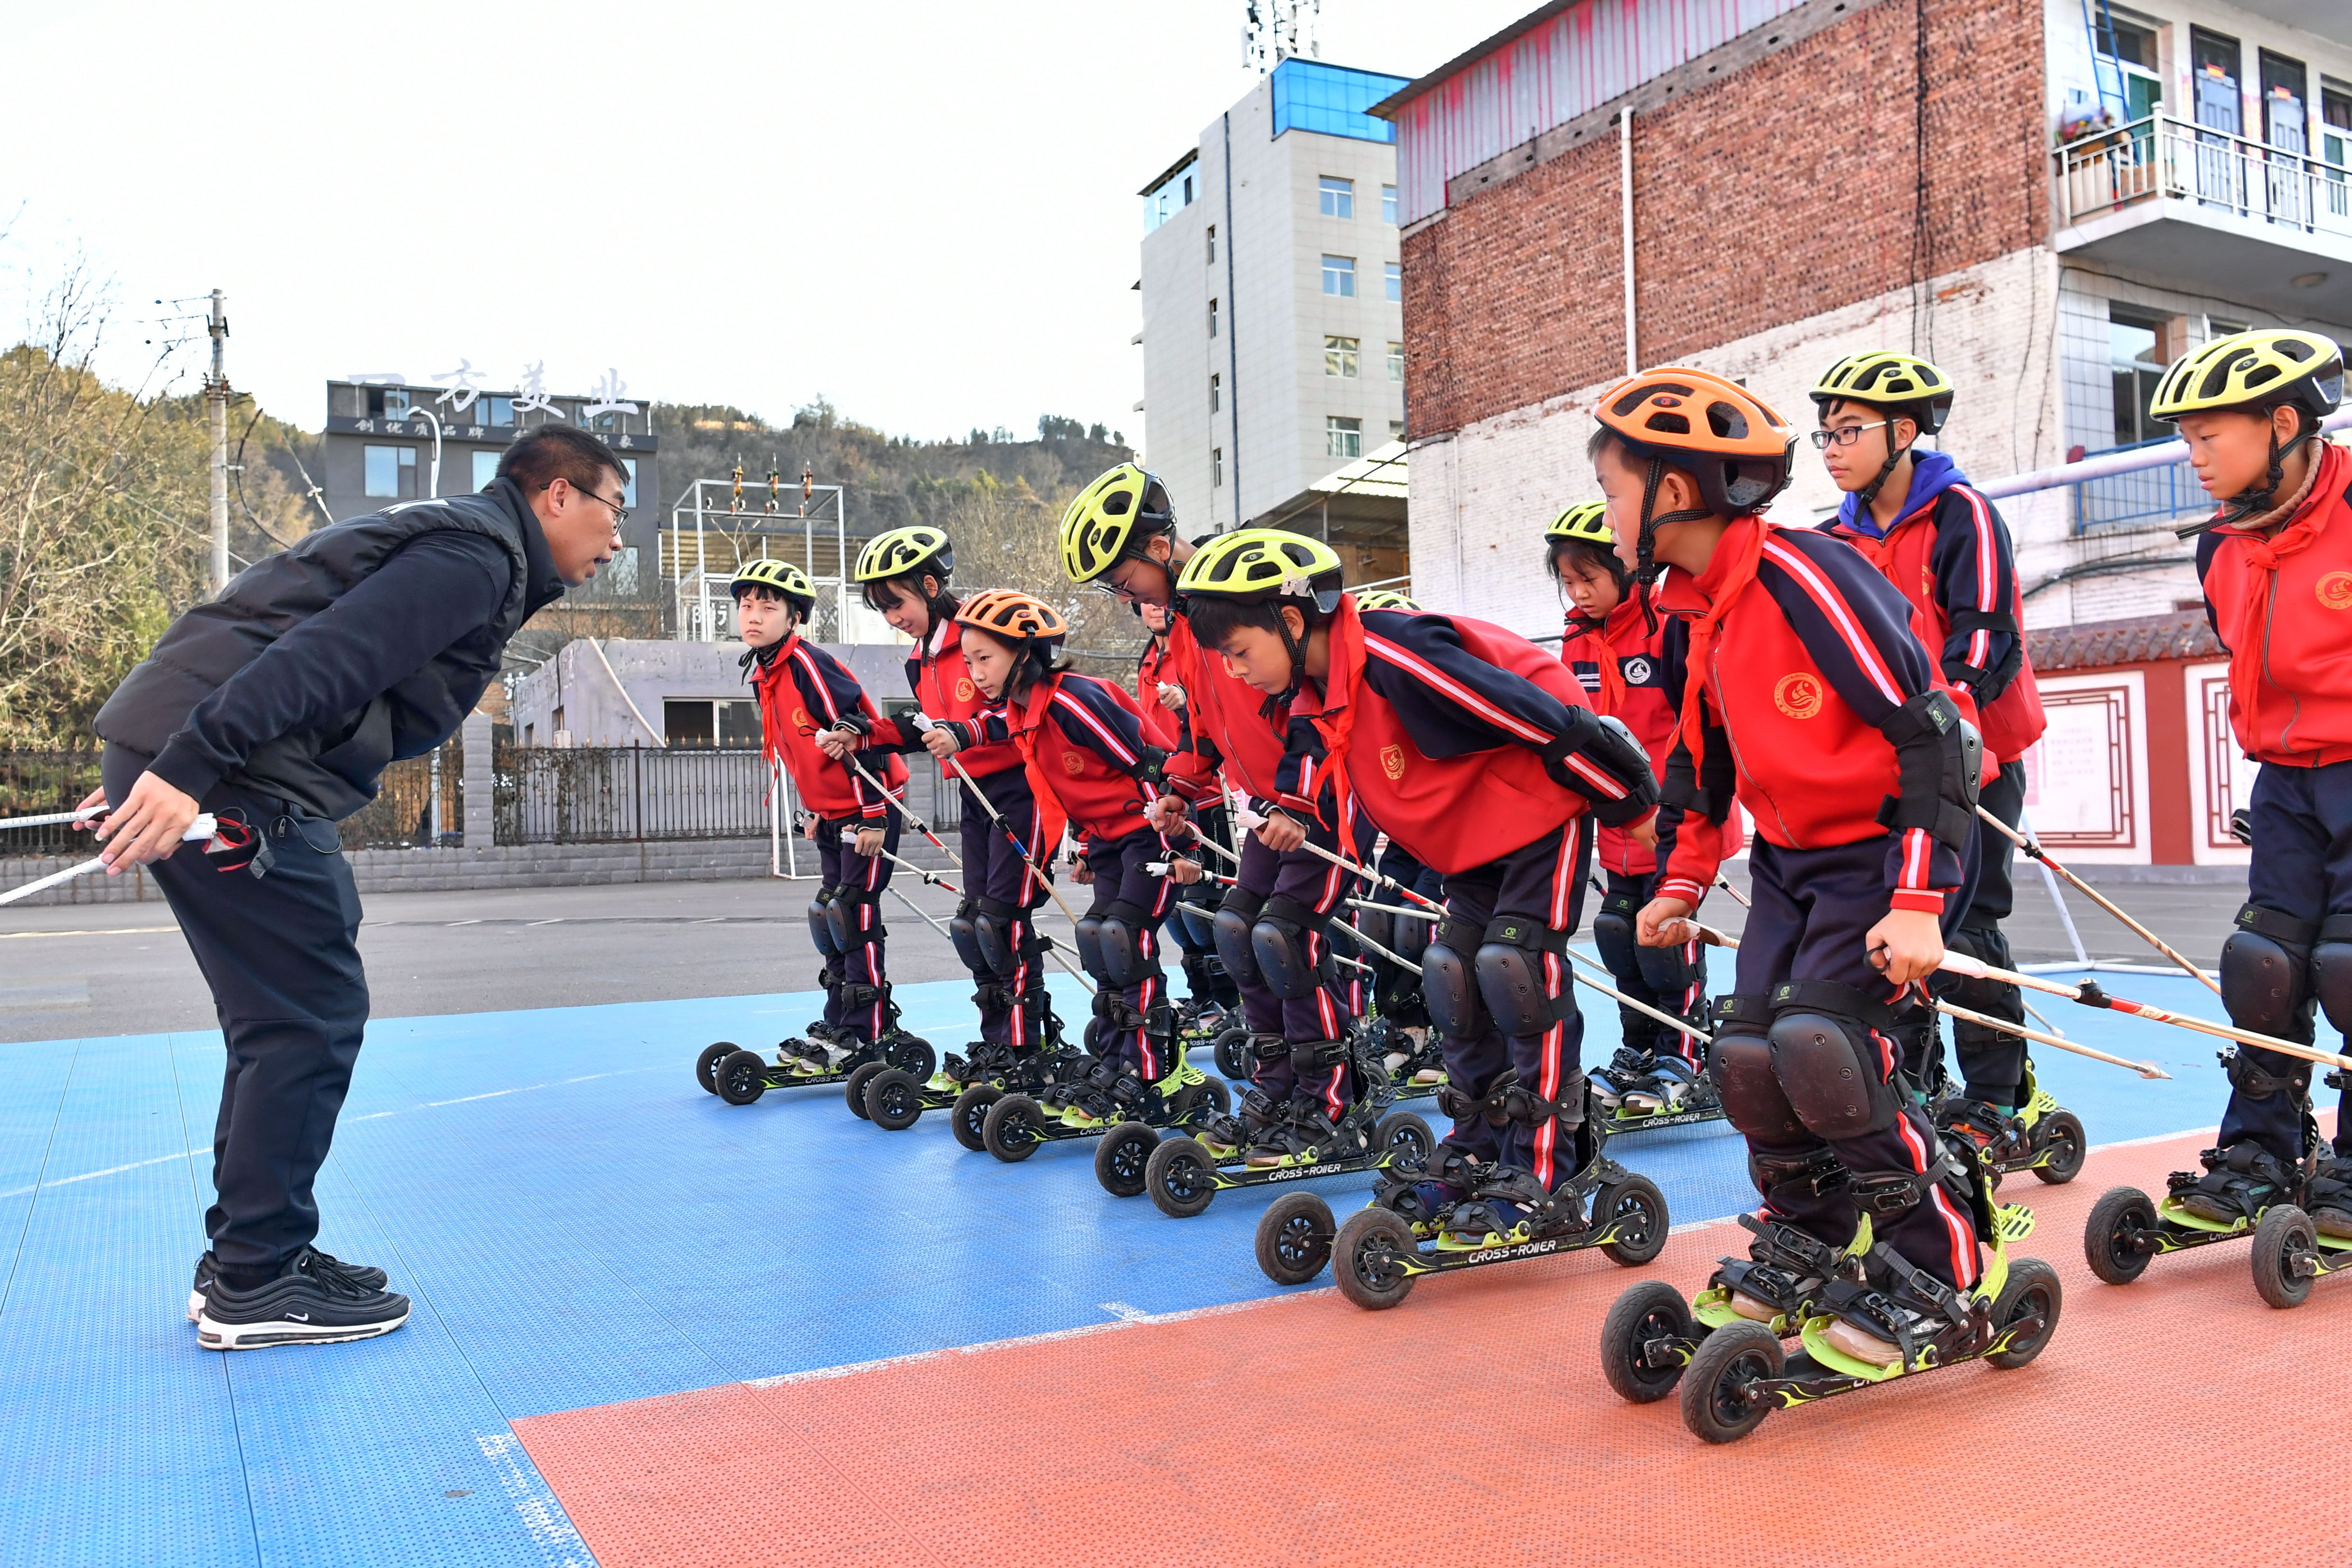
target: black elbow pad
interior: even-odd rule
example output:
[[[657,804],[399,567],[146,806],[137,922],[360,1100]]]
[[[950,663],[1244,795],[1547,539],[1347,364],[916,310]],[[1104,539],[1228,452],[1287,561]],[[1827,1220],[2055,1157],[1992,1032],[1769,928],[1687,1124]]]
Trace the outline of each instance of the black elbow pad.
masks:
[[[1899,794],[1885,799],[1876,816],[1881,824],[1894,830],[1922,829],[1957,852],[1963,850],[1975,825],[1982,751],[1982,739],[1945,691],[1932,690],[1911,697],[1879,727],[1897,753]]]
[[[1165,782],[1165,765],[1171,754],[1168,750],[1149,745],[1139,747],[1140,766],[1137,778],[1156,786]]]
[[[1594,819],[1612,827],[1640,820],[1659,803],[1659,788],[1643,749],[1622,721],[1578,708],[1590,721],[1575,737],[1559,740],[1543,755],[1547,772],[1553,779],[1587,799]]]
[[[2007,613],[1963,610],[1953,612],[1948,624],[1955,634],[1969,634],[1979,631],[2010,634],[2009,649],[2004,657],[1990,667],[1979,667],[1952,658],[1942,662],[1943,674],[1954,684],[1967,686],[1981,706],[1998,699],[2012,683],[2023,664],[2023,641],[2016,618]]]
[[[1660,793],[1661,803],[1700,815],[1719,825],[1726,821],[1736,795],[1737,775],[1727,732],[1721,726],[1710,726],[1702,729],[1703,758],[1695,768],[1687,747],[1678,744],[1669,756]]]

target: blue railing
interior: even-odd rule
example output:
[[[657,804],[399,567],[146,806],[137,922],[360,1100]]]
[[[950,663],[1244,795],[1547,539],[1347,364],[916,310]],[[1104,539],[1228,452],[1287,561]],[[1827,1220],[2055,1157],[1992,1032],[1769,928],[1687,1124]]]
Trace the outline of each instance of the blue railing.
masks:
[[[2190,464],[2182,463],[2095,478],[2067,486],[2073,493],[2074,528],[2077,534],[2161,521],[2210,510],[2214,504],[2198,482]],[[2085,460],[2165,444],[2178,439],[2169,435],[2084,454]]]

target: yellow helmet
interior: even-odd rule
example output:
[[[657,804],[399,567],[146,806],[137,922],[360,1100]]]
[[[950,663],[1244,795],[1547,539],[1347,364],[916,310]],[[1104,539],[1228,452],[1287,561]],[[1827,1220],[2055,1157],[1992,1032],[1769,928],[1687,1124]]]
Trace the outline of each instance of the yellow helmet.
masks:
[[[1614,537],[1606,520],[1606,503],[1594,501],[1571,505],[1558,515],[1545,531],[1547,539],[1570,539],[1611,549],[1614,544]]]
[[[852,572],[854,581],[864,583],[915,575],[928,571],[944,581],[953,568],[953,552],[946,532],[928,526],[916,525],[889,529],[866,542],[860,551]]]
[[[1306,536],[1275,528],[1255,527],[1216,537],[1200,549],[1187,563],[1175,587],[1180,601],[1193,596],[1217,597],[1254,602],[1276,598],[1293,598],[1309,601],[1318,614],[1328,614],[1339,606],[1344,568],[1339,556],[1327,544]]]
[[[814,607],[816,596],[815,589],[804,573],[795,565],[781,559],[761,559],[744,562],[735,574],[730,584],[730,594],[739,599],[746,589],[755,585],[767,588],[787,599],[804,617]]]
[[[1950,379],[1927,360],[1890,350],[1872,350],[1843,357],[1830,368],[1810,390],[1808,395],[1821,407],[1833,401],[1854,401],[1902,413],[1914,419],[1924,434],[1938,434],[1948,417],[1956,392]]]
[[[1173,507],[1162,481],[1133,463],[1122,463],[1092,481],[1071,501],[1058,527],[1059,544],[1067,574],[1073,581],[1090,582],[1120,559],[1140,554],[1144,538],[1173,529]]]
[[[1420,613],[1422,607],[1404,593],[1391,590],[1370,590],[1354,595],[1359,609],[1364,611],[1389,610]]]
[[[2290,402],[2301,406],[2318,418],[2335,411],[2342,400],[2344,364],[2340,346],[2323,334],[2292,329],[2262,329],[2225,335],[2187,353],[2169,367],[2159,382],[2149,410],[2152,418],[2170,422],[2190,413],[2231,410],[2264,410]]]

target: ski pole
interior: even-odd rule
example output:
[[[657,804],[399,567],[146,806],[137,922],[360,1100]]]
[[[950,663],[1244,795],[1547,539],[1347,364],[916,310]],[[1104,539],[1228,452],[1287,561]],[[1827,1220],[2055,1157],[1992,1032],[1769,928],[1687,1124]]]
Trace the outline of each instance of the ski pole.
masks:
[[[1350,898],[1347,902],[1358,908],[1433,922],[1443,921],[1443,912],[1433,912],[1419,908],[1388,904],[1360,898]]]
[[[0,894],[0,906],[79,877],[105,868],[107,862],[100,855]],[[218,836],[216,818],[211,814],[201,814],[194,818],[182,836],[182,841],[211,841]]]
[[[1714,885],[1726,893],[1743,908],[1752,908],[1752,901],[1747,896],[1742,894],[1726,877],[1718,873]]]
[[[25,829],[45,826],[84,822],[106,814],[110,808],[100,807],[92,809],[0,820],[0,830]]]
[[[1377,885],[1389,888],[1425,908],[1444,914],[1444,905],[1421,894],[1391,878],[1307,841],[1298,846],[1314,856]],[[1267,820],[1254,811],[1237,808],[1234,820],[1246,831],[1253,831]]]
[[[938,873],[919,866],[887,850],[877,852],[896,865],[917,875],[926,884],[935,885],[961,899],[961,891]],[[945,925],[926,912],[893,883],[891,890],[924,920],[953,943],[952,935]],[[1045,951],[1092,994],[1096,988],[1092,981],[1066,959],[1048,939]],[[845,829],[842,837],[845,843],[854,841],[855,834]]]
[[[2080,892],[2220,997],[2220,986],[2200,968],[2063,865],[2049,857],[2037,840],[2016,831],[1979,804],[1977,815],[2011,840],[2018,848]]]
[[[2126,1068],[2149,1080],[2168,1080],[2172,1076],[2151,1061],[2137,1061],[2103,1052],[2056,1035],[2002,1020],[1932,998],[1931,1004],[1939,1012],[1963,1021],[1975,1023],[2116,1066]]]
[[[2094,981],[2076,986],[1996,967],[1973,957],[1948,952],[1942,967],[1949,972],[1996,981],[2064,998],[2084,1006],[2112,1010],[2326,1065],[2352,1068],[2352,1057],[2213,1022],[2107,993]]]
[[[922,819],[912,811],[899,796],[891,792],[888,788],[861,765],[852,754],[845,754],[844,759],[900,813],[902,819],[949,858],[958,870],[963,870],[962,862],[957,853],[940,839]]]
[[[1079,917],[1060,893],[1054,880],[1028,856],[1025,847],[992,802],[958,759],[952,755],[941,759],[963,782],[981,803],[1022,862],[1037,877],[1075,927],[1079,923]]]
[[[1235,878],[1202,868],[1199,873],[1199,880],[1219,884],[1233,885],[1237,882]],[[1170,875],[1173,862],[1168,861],[1148,862],[1145,868],[1150,874],[1164,878]]]
[[[1631,998],[1610,985],[1591,977],[1580,971],[1601,968],[1570,950],[1566,954],[1573,967],[1570,974],[1574,979],[1613,998],[1622,1006],[1628,1007],[1702,1043],[1711,1043],[1711,1036],[1688,1022]]]

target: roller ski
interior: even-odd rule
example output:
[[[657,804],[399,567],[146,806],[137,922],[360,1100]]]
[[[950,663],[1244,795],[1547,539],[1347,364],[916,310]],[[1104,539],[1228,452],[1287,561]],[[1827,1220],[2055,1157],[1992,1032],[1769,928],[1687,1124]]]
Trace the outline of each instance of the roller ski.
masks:
[[[1748,1260],[1724,1260],[1706,1288],[1689,1302],[1663,1281],[1644,1281],[1622,1294],[1604,1322],[1601,1343],[1604,1375],[1613,1390],[1631,1403],[1654,1403],[1680,1388],[1681,1415],[1692,1434],[1715,1444],[1746,1437],[1771,1412],[1976,1359],[2000,1369],[2021,1367],[2040,1354],[2056,1327],[2063,1297],[2055,1271],[2037,1259],[2009,1257],[2008,1249],[2033,1229],[2032,1212],[2013,1204],[1993,1213],[1988,1265],[1975,1286],[1957,1291],[1916,1269],[1888,1245],[1874,1242],[1866,1216],[1853,1244],[1837,1249],[1786,1225],[1743,1216],[1740,1222],[1757,1235]]]
[[[886,984],[878,988],[887,1025],[878,1040],[868,1041],[850,1030],[814,1019],[803,1036],[778,1042],[772,1062],[757,1052],[722,1040],[704,1049],[698,1059],[696,1074],[698,1084],[733,1105],[749,1105],[771,1089],[819,1086],[846,1082],[860,1067],[872,1064],[898,1069],[920,1082],[933,1073],[937,1057],[929,1042],[898,1027],[898,1010]],[[850,994],[877,990],[869,987],[843,987],[844,1001],[857,1009],[870,1006],[875,997]],[[851,1108],[863,1116],[863,1103],[854,1103]]]
[[[1063,1044],[1060,1021],[1046,1002],[1036,1009],[1044,1045],[1024,1051],[985,1040],[970,1043],[967,1056],[950,1052],[936,1071],[921,1077],[886,1061],[868,1061],[849,1072],[844,1092],[851,1110],[887,1132],[909,1129],[927,1111],[950,1110],[950,1126],[959,1144],[975,1153],[983,1149],[982,1124],[988,1109],[1009,1092],[1036,1096],[1070,1081],[1088,1064],[1087,1056]]]
[[[1007,1164],[1025,1160],[1045,1144],[1079,1138],[1105,1137],[1097,1153],[1097,1176],[1111,1191],[1131,1183],[1138,1191],[1145,1166],[1163,1129],[1189,1130],[1231,1109],[1231,1095],[1224,1083],[1192,1063],[1182,1042],[1171,1040],[1169,1071],[1155,1082],[1145,1083],[1124,1056],[1082,1057],[1068,1078],[1038,1094],[1008,1092],[987,1107],[982,1120],[982,1147]]]
[[[2200,1153],[2201,1171],[2171,1173],[2165,1198],[2154,1202],[2140,1189],[2121,1185],[2104,1194],[2090,1212],[2084,1237],[2086,1261],[2100,1281],[2118,1285],[2135,1282],[2156,1257],[2243,1238],[2252,1239],[2252,1269],[2256,1291],[2266,1303],[2280,1310],[2301,1305],[2319,1279],[2352,1268],[2352,1163],[2318,1137],[2306,1089],[2303,1098],[2305,1159],[2289,1165],[2251,1141]],[[2226,1051],[2221,1058],[2241,1087],[2267,1075]],[[2341,1069],[2326,1074],[2326,1086],[2342,1089],[2347,1074]],[[2290,1080],[2269,1079],[2270,1085],[2294,1087]]]
[[[1360,1021],[1356,1031],[1360,1055],[1367,1067],[1378,1067],[1390,1082],[1394,1097],[1400,1100],[1433,1096],[1449,1081],[1444,1062],[1441,1042],[1435,1030],[1426,1026],[1400,1025],[1386,1018],[1374,1017]]]
[[[1620,1047],[1610,1067],[1591,1072],[1594,1101],[1606,1113],[1594,1124],[1606,1135],[1722,1120],[1725,1113],[1706,1072],[1674,1053],[1655,1053]]]
[[[2087,1136],[2078,1116],[2060,1105],[2054,1095],[2038,1086],[2030,1056],[2025,1063],[2024,1107],[2013,1114],[1985,1102],[1952,1094],[1930,1104],[1930,1116],[1948,1148],[1960,1157],[1982,1161],[1996,1188],[2004,1175],[2024,1169],[2049,1185],[2063,1185],[2079,1174],[2088,1152]]]
[[[1366,1075],[1367,1091],[1334,1123],[1318,1099],[1275,1103],[1255,1085],[1244,1091],[1241,1113],[1210,1117],[1190,1135],[1166,1138],[1151,1150],[1139,1180],[1103,1184],[1117,1197],[1148,1193],[1156,1207],[1173,1218],[1191,1218],[1206,1210],[1219,1191],[1367,1171],[1384,1171],[1400,1163],[1423,1164],[1435,1149],[1435,1139],[1425,1121],[1410,1113],[1389,1113],[1394,1098],[1385,1082]],[[1323,1042],[1293,1050],[1314,1054],[1308,1067],[1328,1070],[1336,1055],[1353,1049],[1344,1042]]]

